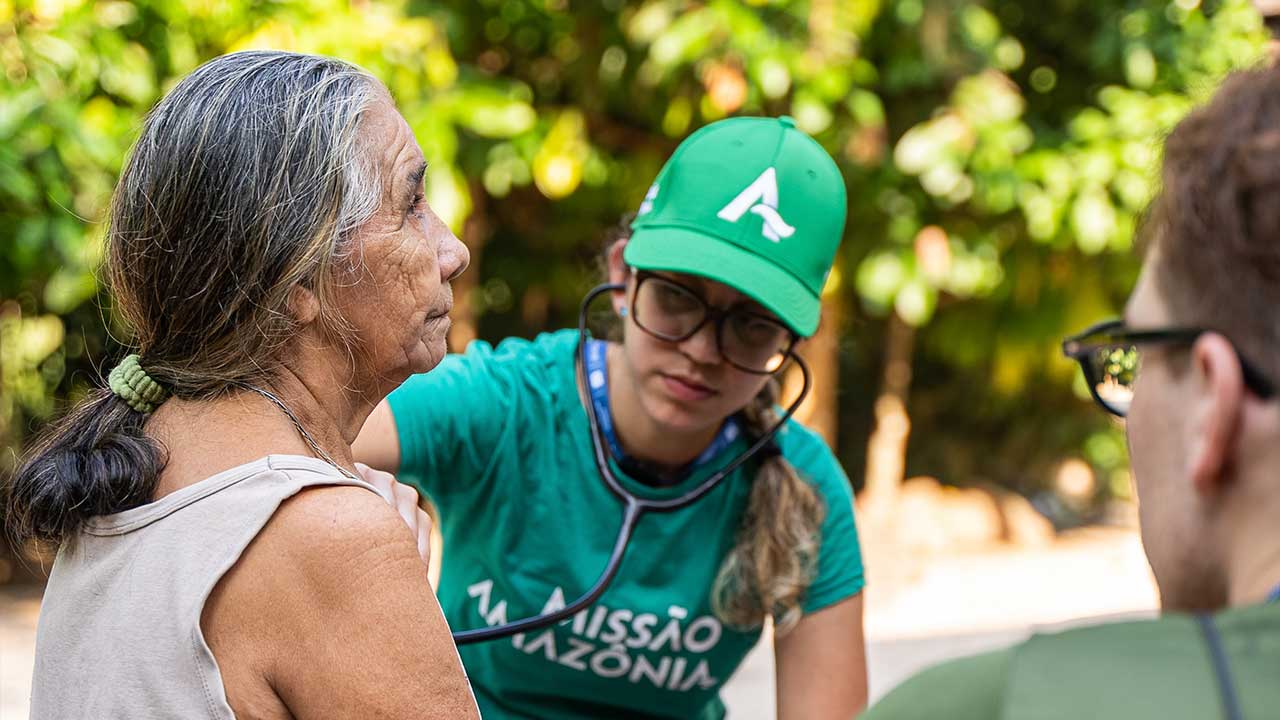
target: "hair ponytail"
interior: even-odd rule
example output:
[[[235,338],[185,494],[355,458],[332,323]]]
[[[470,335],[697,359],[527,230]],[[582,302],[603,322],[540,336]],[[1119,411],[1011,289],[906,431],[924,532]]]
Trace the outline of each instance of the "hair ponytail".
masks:
[[[122,511],[150,502],[163,462],[163,454],[157,442],[143,434],[143,426],[148,416],[134,409],[122,398],[108,390],[98,390],[51,428],[28,453],[12,478],[6,504],[7,517],[16,547],[31,539],[59,545],[74,535],[88,518]]]
[[[718,617],[727,624],[737,627],[758,627],[768,614],[774,618],[776,633],[783,634],[793,627],[802,614],[801,600],[814,576],[820,543],[820,527],[827,509],[816,489],[799,475],[793,466],[778,453],[760,461],[734,548],[722,564],[712,591],[712,606]],[[742,412],[748,434],[758,437],[779,421],[775,407],[779,392],[777,380],[771,378],[764,388]]]

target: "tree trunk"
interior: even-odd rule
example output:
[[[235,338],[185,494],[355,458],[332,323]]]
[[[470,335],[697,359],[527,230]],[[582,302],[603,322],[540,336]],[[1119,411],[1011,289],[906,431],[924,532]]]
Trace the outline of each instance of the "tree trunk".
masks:
[[[452,282],[454,307],[451,313],[452,325],[447,338],[450,352],[462,352],[470,342],[478,337],[478,316],[474,303],[480,276],[479,269],[484,248],[490,233],[490,224],[485,213],[485,190],[480,183],[473,181],[468,187],[472,201],[472,210],[464,223],[461,240],[468,248],[470,255],[470,266]]]
[[[915,330],[894,313],[889,316],[884,343],[884,362],[881,391],[874,408],[876,424],[868,442],[865,490],[862,496],[863,514],[872,525],[883,523],[893,511],[904,476],[907,445],[910,429],[910,420],[907,410],[907,403],[912,377],[912,359]]]
[[[795,416],[798,421],[822,435],[828,446],[835,450],[837,438],[839,377],[839,342],[844,314],[839,293],[828,293],[822,300],[822,320],[816,335],[806,342],[801,354],[811,369],[814,383],[809,395],[798,409]],[[799,372],[788,374],[784,398],[794,398],[802,386]]]
[[[950,51],[950,35],[954,10],[950,2],[935,0],[926,0],[924,16],[919,26],[921,47],[926,60],[931,67],[947,67]]]
[[[808,396],[797,410],[795,419],[819,433],[834,452],[837,445],[837,433],[839,374],[839,342],[843,317],[840,294],[832,288],[825,288],[822,297],[821,320],[817,333],[803,345],[800,354],[811,370],[813,385]],[[829,57],[848,51],[841,47],[836,30],[836,0],[811,0],[808,19],[809,39],[808,51],[814,62],[819,64],[827,62]],[[782,397],[783,404],[793,402],[802,387],[802,376],[795,367],[786,374]]]
[[[833,49],[836,26],[836,19],[835,0],[811,0],[808,21],[809,41],[810,50],[826,56]]]

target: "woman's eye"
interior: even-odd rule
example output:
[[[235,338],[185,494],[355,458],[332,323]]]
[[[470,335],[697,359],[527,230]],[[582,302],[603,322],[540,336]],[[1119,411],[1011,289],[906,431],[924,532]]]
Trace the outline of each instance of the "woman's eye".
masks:
[[[684,292],[675,288],[668,286],[658,285],[658,298],[660,302],[666,310],[671,311],[686,310],[696,306],[696,302],[691,296]]]
[[[774,323],[761,319],[748,316],[736,316],[734,324],[735,330],[741,337],[762,342],[771,340],[781,335],[781,329]]]

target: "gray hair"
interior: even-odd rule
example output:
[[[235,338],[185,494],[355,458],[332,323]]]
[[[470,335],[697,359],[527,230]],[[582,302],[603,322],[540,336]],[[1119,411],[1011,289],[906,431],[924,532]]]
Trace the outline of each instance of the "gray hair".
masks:
[[[320,300],[322,325],[350,347],[350,330],[333,311],[331,299],[341,263],[355,251],[348,238],[378,210],[382,196],[381,177],[359,130],[367,109],[389,95],[380,82],[359,68],[331,58],[272,51],[251,51],[222,56],[201,66],[180,81],[148,115],[114,193],[108,226],[106,272],[116,308],[130,325],[144,370],[177,398],[213,398],[243,383],[268,383],[279,368],[283,349],[299,328],[287,305],[294,287],[308,287]],[[118,512],[149,501],[164,460],[159,447],[142,432],[145,417],[112,393],[100,389],[63,419],[30,453],[15,476],[8,501],[11,525],[18,540],[33,538],[62,542],[89,516]]]
[[[150,113],[116,191],[108,240],[110,284],[128,321],[134,328],[147,371],[181,396],[184,386],[193,391],[218,389],[187,375],[198,347],[215,362],[201,374],[216,386],[238,378],[237,358],[271,356],[295,330],[284,309],[290,289],[299,283],[316,290],[326,308],[334,265],[349,249],[344,240],[377,211],[381,198],[381,180],[357,131],[364,111],[387,92],[375,78],[352,65],[330,58],[272,51],[251,51],[227,55],[204,64],[181,81]],[[256,338],[236,330],[251,318],[261,331]],[[207,305],[203,314],[172,305]],[[166,367],[170,359],[182,361],[182,370]],[[178,270],[182,277],[155,278]]]

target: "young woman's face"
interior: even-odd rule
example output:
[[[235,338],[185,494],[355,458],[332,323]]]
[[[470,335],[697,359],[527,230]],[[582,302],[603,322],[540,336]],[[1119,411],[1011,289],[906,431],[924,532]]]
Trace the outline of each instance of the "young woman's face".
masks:
[[[681,341],[663,340],[637,324],[637,314],[647,316],[640,320],[651,329],[663,319],[658,313],[674,313],[685,306],[672,308],[675,298],[665,299],[651,288],[645,291],[646,299],[637,308],[637,276],[621,262],[621,243],[610,255],[611,282],[627,284],[627,293],[614,297],[615,309],[627,308],[624,326],[623,354],[627,370],[643,409],[655,422],[673,432],[699,432],[718,426],[727,417],[741,410],[761,391],[770,376],[740,369],[723,357],[717,338],[716,322],[708,321],[691,336]],[[677,273],[653,272],[654,278],[673,282],[690,291],[713,309],[723,311],[731,308],[748,310],[751,314],[780,323],[776,316],[745,295],[726,285],[697,276]],[[765,327],[745,328],[743,332],[769,333]],[[776,338],[769,338],[764,345],[777,342]]]

